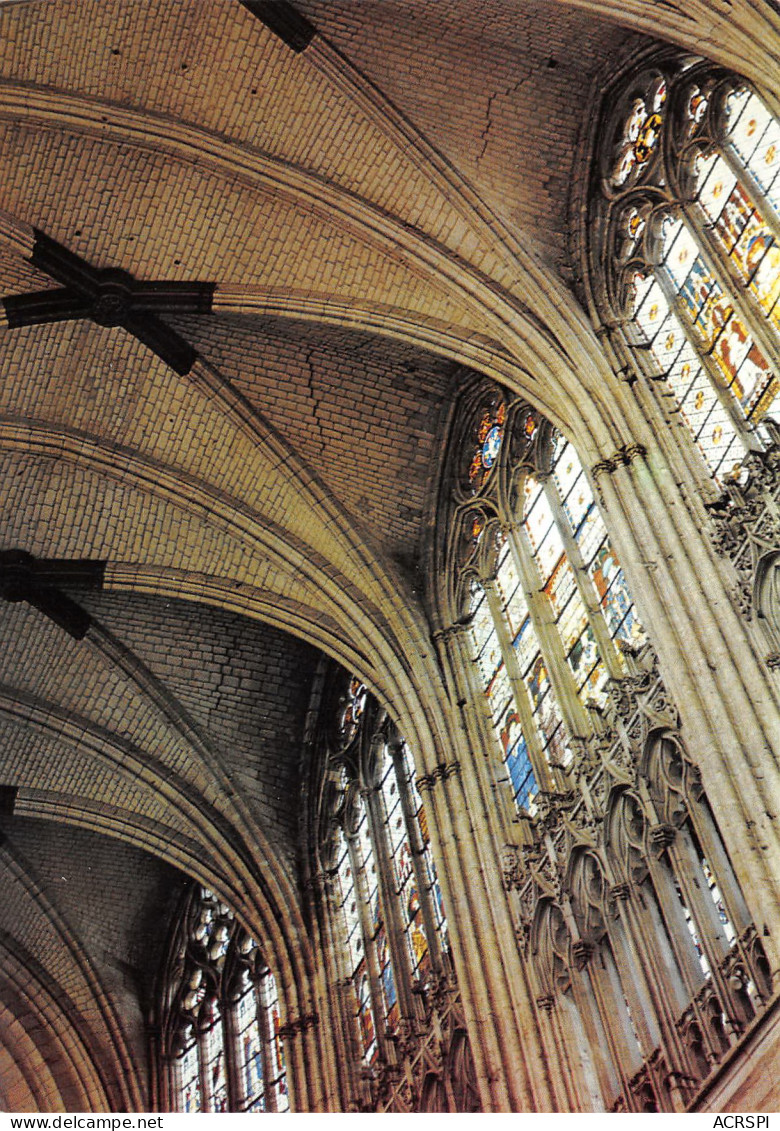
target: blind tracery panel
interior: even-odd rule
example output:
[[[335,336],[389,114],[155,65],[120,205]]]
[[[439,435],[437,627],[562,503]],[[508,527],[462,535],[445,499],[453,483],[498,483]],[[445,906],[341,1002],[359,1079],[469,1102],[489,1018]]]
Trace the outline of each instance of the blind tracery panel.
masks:
[[[668,391],[712,472],[719,479],[738,473],[746,451],[762,444],[754,429],[772,408],[778,392],[777,370],[780,323],[780,183],[778,179],[780,128],[761,101],[742,81],[702,63],[672,60],[646,69],[613,95],[602,135],[606,140],[598,157],[599,186],[590,211],[591,256],[596,287],[610,320],[623,324],[641,370],[643,353],[650,356],[649,376],[665,379]]]
[[[658,737],[647,760],[647,786],[644,800],[623,786],[612,791],[605,820],[605,850],[576,849],[556,901],[545,894],[538,902],[531,938],[531,955],[544,996],[538,1000],[551,1012],[557,1035],[575,1063],[587,1082],[589,1073],[597,1078],[602,1104],[614,1110],[672,1110],[683,1108],[714,1065],[724,1057],[771,992],[759,942],[694,771],[675,741]],[[670,1071],[686,1081],[684,1093],[675,1097],[669,1087]],[[661,980],[665,991],[659,998],[653,987]],[[717,870],[710,865],[707,852],[717,861]],[[663,774],[671,767],[673,783]]]
[[[240,927],[230,909],[205,888],[196,888],[183,914],[172,963],[165,1022],[166,1037],[171,1056],[173,1096],[179,1111],[188,1112],[266,1111],[283,1112],[289,1108],[278,996],[274,977],[264,963],[257,942]]]

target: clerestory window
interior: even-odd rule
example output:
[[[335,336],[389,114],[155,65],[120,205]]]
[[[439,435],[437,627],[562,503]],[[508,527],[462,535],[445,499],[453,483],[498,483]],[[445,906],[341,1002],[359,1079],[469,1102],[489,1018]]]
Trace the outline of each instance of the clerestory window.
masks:
[[[773,411],[778,391],[778,354],[780,321],[780,125],[745,81],[702,62],[672,58],[648,67],[610,93],[608,111],[601,124],[588,232],[595,292],[607,324],[622,327],[636,367],[654,381],[687,426],[712,475],[721,480],[738,474],[746,451],[762,446],[760,420]]]
[[[518,807],[532,812],[539,789],[553,789],[557,772],[571,763],[571,739],[591,732],[586,707],[605,703],[607,680],[622,673],[620,641],[637,645],[644,637],[624,574],[574,447],[525,402],[492,389],[477,398],[465,421],[455,453],[460,466],[454,477],[453,519],[449,558],[455,619],[470,622],[473,660]]]
[[[196,887],[185,906],[172,949],[164,1025],[173,1109],[183,1112],[285,1112],[289,1108],[278,996],[275,981],[256,941],[240,926],[231,910],[206,888]]]
[[[423,1017],[425,996],[430,994],[448,963],[448,935],[443,903],[431,850],[424,807],[415,783],[414,763],[407,745],[372,701],[360,679],[351,676],[338,696],[327,756],[332,785],[328,795],[323,848],[337,913],[337,932],[344,938],[343,965],[361,1057],[366,1067],[391,1060],[388,1046],[405,1022]]]

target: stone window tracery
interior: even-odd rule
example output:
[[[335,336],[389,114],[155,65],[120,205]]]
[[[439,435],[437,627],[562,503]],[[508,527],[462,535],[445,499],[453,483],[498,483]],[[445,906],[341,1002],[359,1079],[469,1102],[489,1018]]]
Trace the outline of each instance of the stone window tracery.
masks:
[[[325,744],[326,781],[319,814],[321,864],[326,884],[334,937],[341,941],[339,974],[343,1009],[351,1022],[349,1041],[363,1066],[359,1079],[370,1110],[475,1110],[478,1099],[475,1083],[466,1074],[471,1062],[454,982],[446,917],[412,753],[389,719],[368,694],[358,678],[341,676]],[[448,1030],[461,1033],[437,1069],[410,1085],[417,1071],[437,1058],[424,1048],[441,1050]],[[450,1077],[450,1060],[457,1061],[458,1076]],[[399,1067],[406,1061],[417,1066],[404,1074]]]
[[[525,403],[491,391],[478,399],[466,420],[460,458],[463,468],[455,480],[452,532],[448,553],[455,620],[468,619],[479,679],[518,807],[533,812],[537,792],[553,789],[572,759],[571,740],[589,733],[585,707],[605,703],[607,679],[622,672],[621,643],[639,643],[644,636],[620,565],[574,447]],[[474,459],[486,459],[478,441],[500,425],[487,423],[500,420],[501,432],[479,477],[473,475]]]
[[[671,56],[638,72],[611,92],[601,129],[589,225],[592,273],[597,300],[608,325],[622,327],[636,366],[655,381],[686,424],[713,475],[721,481],[739,474],[747,452],[765,447],[766,437],[758,427],[776,400],[780,313],[780,126],[746,82],[701,61]]]
[[[346,973],[353,987],[364,1061],[368,1066],[381,1058],[385,1037],[397,1035],[410,1009],[398,999],[409,995],[413,987],[430,990],[436,970],[441,971],[446,953],[447,933],[438,881],[430,850],[424,809],[414,781],[413,765],[407,747],[386,718],[372,736],[362,726],[368,692],[356,677],[351,677],[338,705],[330,758],[338,783],[331,796],[325,847],[332,873],[337,880],[337,903],[346,944]]]
[[[287,1111],[289,1107],[278,997],[275,980],[262,958],[257,942],[240,926],[231,910],[206,888],[196,887],[188,900],[174,939],[166,997],[164,1032],[173,1108],[185,1112]]]

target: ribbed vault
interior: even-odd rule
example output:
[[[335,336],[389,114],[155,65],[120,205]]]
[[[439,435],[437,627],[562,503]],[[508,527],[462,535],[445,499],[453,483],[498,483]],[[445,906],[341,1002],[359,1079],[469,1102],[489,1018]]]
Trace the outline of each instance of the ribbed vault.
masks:
[[[295,6],[314,31],[304,50],[294,51],[237,0],[30,1],[0,6],[0,298],[10,299],[0,323],[0,551],[18,548],[37,558],[101,562],[103,587],[62,586],[90,620],[78,641],[28,603],[0,603],[0,779],[5,863],[0,909],[0,1057],[15,1095],[48,1107],[142,1107],[151,1101],[145,1069],[133,1074],[164,931],[177,898],[190,880],[208,884],[241,913],[274,968],[287,1020],[328,1013],[316,963],[317,929],[306,919],[300,835],[308,713],[324,653],[360,675],[397,721],[424,774],[457,757],[467,743],[456,707],[464,689],[448,685],[425,597],[442,448],[458,391],[477,371],[518,390],[575,439],[586,465],[653,434],[610,365],[578,295],[576,218],[594,101],[609,72],[666,40],[736,68],[760,83],[773,75],[778,13],[758,0],[660,5],[649,0],[538,0],[432,3],[404,0],[302,0]],[[92,280],[118,270],[125,285],[204,283],[204,307],[163,310],[158,317],[190,360],[177,366],[123,312],[107,318],[98,301],[75,317],[13,319],[30,296],[63,288],[39,253],[46,239],[76,257]],[[464,997],[473,1017],[487,1024],[476,943],[464,939]],[[546,1106],[546,1069],[531,1084],[522,1076],[506,1084],[506,1104]],[[300,1072],[297,1106],[336,1108],[339,1098]],[[454,830],[444,848],[454,861],[479,813],[445,813]],[[517,1054],[494,1036],[487,1038],[483,1076]],[[505,992],[494,1013],[508,1015],[526,990],[507,966]],[[514,949],[508,915],[492,906],[495,931]],[[664,594],[648,599],[646,623],[662,619]],[[34,1035],[43,1025],[57,1036],[54,1052]],[[111,886],[128,897],[122,910],[108,905]],[[110,923],[126,949],[107,953]],[[464,895],[461,919],[475,917]],[[91,856],[95,875],[78,870]]]

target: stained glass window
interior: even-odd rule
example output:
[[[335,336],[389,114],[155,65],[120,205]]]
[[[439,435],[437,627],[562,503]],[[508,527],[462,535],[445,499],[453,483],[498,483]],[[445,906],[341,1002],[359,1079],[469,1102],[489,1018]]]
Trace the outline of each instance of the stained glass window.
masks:
[[[583,733],[583,715],[566,717],[555,688],[567,683],[584,706],[605,704],[609,678],[623,671],[619,645],[639,646],[644,638],[619,559],[611,542],[574,447],[522,402],[506,403],[503,419],[503,444],[497,459],[502,472],[483,483],[475,504],[472,492],[463,491],[456,520],[461,531],[459,567],[466,593],[472,652],[493,730],[501,748],[509,781],[518,806],[533,814],[540,783],[550,788],[550,769],[571,763],[570,736]]]
[[[181,1110],[186,1113],[200,1112],[201,1108],[200,1075],[197,1043],[193,1041],[182,1053],[178,1063],[179,1091],[181,1098]]]
[[[397,775],[399,783],[399,791],[405,787],[410,804],[410,825],[414,827],[419,837],[422,879],[422,890],[430,896],[430,905],[434,929],[438,933],[443,951],[448,949],[448,932],[443,899],[431,848],[427,817],[421,797],[416,787],[414,764],[407,744],[403,742],[399,749]],[[420,904],[419,895],[416,902]]]
[[[173,988],[169,1020],[172,1044],[178,1047],[174,1062],[173,1081],[180,1111],[285,1111],[288,1105],[277,990],[273,976],[262,961],[256,941],[246,934],[237,922],[231,910],[206,888],[195,889],[183,917],[179,941],[179,980]],[[231,993],[223,983],[225,968],[232,970]]]
[[[340,828],[336,833],[338,858],[337,871],[340,888],[340,905],[346,940],[346,951],[349,976],[356,990],[358,1027],[361,1039],[363,1060],[367,1064],[373,1063],[377,1055],[375,1012],[376,1006],[370,991],[365,923],[371,923],[370,937],[377,946],[377,958],[383,965],[384,1010],[389,999],[395,1004],[393,976],[385,940],[379,924],[375,868],[370,840],[366,835],[365,815],[361,807],[360,823],[357,836],[351,837],[352,846]],[[363,881],[357,884],[355,869],[362,873],[367,866],[373,873],[373,882],[370,887]],[[360,902],[367,904],[361,915]]]
[[[359,912],[358,911],[352,863],[346,838],[341,831],[337,830],[336,835],[338,842],[338,874],[341,898],[340,903],[345,923],[345,931],[350,975],[354,976],[363,959],[363,943]]]
[[[473,492],[479,491],[488,479],[497,460],[502,445],[504,430],[505,406],[501,398],[491,398],[481,409],[466,441],[465,462],[468,482]]]
[[[260,979],[257,991],[259,1002],[259,1014],[266,1043],[267,1054],[268,1094],[272,1101],[273,1110],[280,1112],[289,1111],[289,1105],[284,1048],[281,1033],[281,1017],[276,983],[270,971],[266,968]]]
[[[262,1057],[262,1042],[254,987],[250,982],[236,1005],[236,1025],[239,1049],[239,1059],[242,1094],[242,1103],[245,1110],[254,1111],[265,1111],[265,1084]]]
[[[641,354],[649,356],[651,376],[665,379],[674,406],[689,429],[712,474],[721,479],[738,473],[746,450],[762,442],[756,427],[773,406],[778,390],[776,359],[780,328],[780,227],[780,127],[755,93],[743,83],[707,65],[673,59],[635,79],[624,93],[613,92],[604,136],[614,139],[602,154],[602,165],[611,174],[602,178],[602,193],[594,203],[593,230],[610,232],[600,265],[611,317],[629,320],[628,332],[642,369]]]
[[[447,951],[447,929],[440,887],[430,848],[430,837],[423,803],[415,783],[413,754],[358,679],[352,678],[343,683],[350,691],[335,694],[337,719],[341,718],[345,700],[356,686],[363,688],[362,709],[347,744],[341,727],[328,744],[333,786],[331,797],[332,815],[327,851],[328,869],[334,880],[332,902],[337,916],[337,929],[344,942],[342,971],[346,974],[345,987],[354,1018],[354,1031],[364,1066],[374,1066],[389,1058],[392,1039],[402,1031],[402,1024],[418,1016],[414,992],[426,993],[443,970],[442,957]]]

